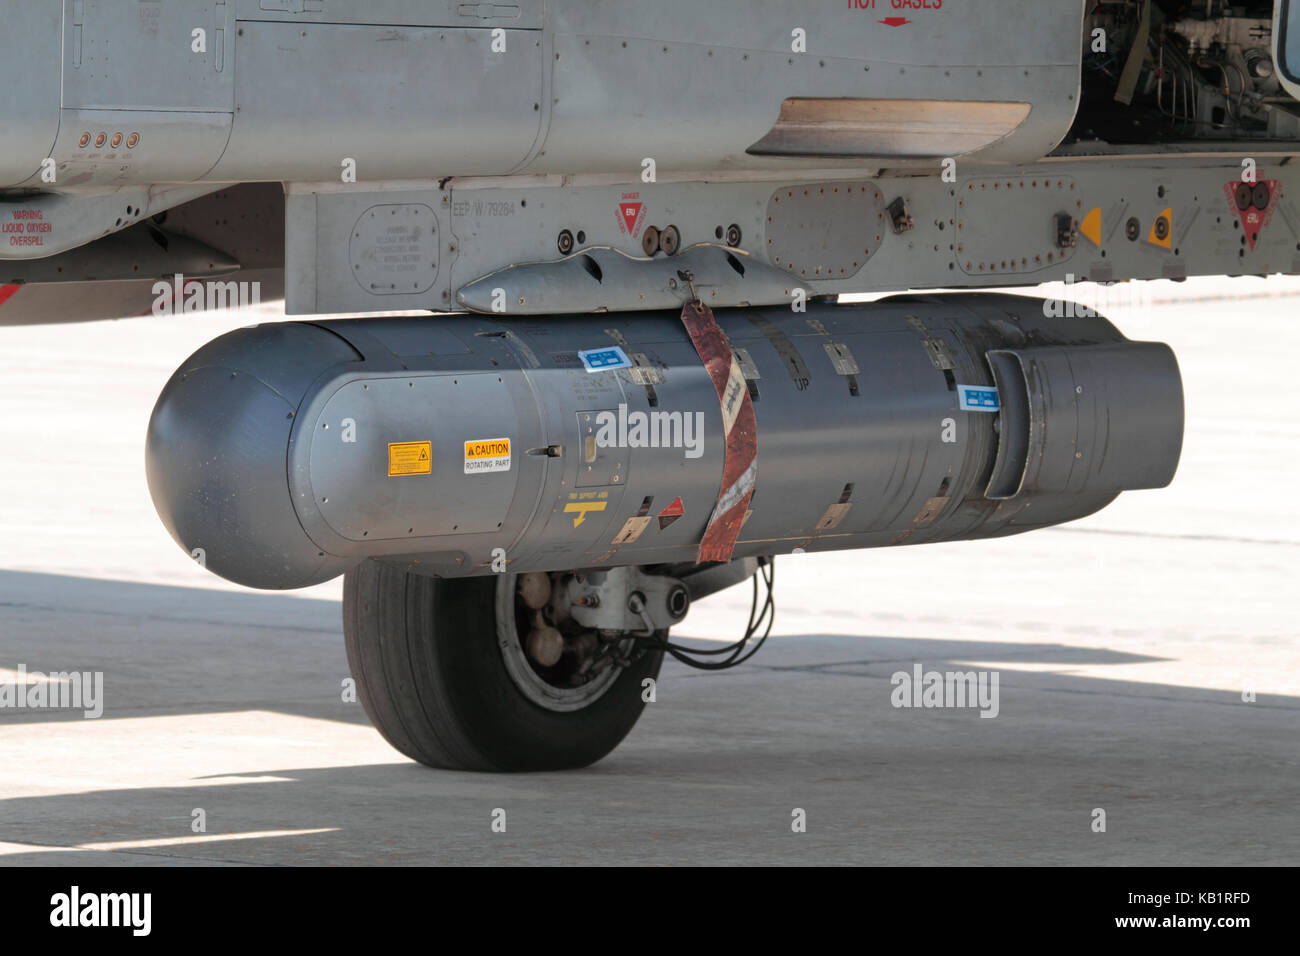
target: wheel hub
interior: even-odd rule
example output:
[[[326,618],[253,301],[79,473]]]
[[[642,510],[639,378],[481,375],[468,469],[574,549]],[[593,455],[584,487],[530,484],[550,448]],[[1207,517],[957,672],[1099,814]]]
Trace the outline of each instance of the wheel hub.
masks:
[[[624,632],[597,631],[582,627],[568,611],[564,579],[572,574],[533,572],[525,574],[503,574],[497,579],[496,598],[497,639],[506,668],[513,682],[530,701],[551,711],[568,712],[588,707],[613,685],[622,669],[636,657],[635,640]]]

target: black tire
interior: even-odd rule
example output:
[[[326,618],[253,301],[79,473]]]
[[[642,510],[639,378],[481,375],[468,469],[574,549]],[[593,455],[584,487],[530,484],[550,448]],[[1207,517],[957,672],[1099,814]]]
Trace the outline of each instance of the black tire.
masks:
[[[509,674],[497,639],[496,600],[497,576],[435,580],[369,559],[345,575],[343,606],[346,652],[361,702],[372,723],[392,746],[412,759],[435,768],[495,772],[549,771],[585,767],[607,755],[630,731],[644,709],[642,681],[658,675],[663,652],[649,651],[624,669],[603,694],[581,709],[558,713],[528,700]]]

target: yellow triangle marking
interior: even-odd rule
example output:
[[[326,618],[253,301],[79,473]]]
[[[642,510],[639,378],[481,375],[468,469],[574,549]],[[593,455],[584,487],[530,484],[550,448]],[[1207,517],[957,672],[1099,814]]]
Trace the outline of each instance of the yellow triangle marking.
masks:
[[[1172,208],[1166,208],[1152,224],[1147,241],[1167,250],[1172,248]],[[1162,219],[1166,223],[1165,237],[1161,239],[1157,237],[1157,229]]]
[[[1080,226],[1080,233],[1096,246],[1101,247],[1101,207],[1095,207],[1085,216]]]

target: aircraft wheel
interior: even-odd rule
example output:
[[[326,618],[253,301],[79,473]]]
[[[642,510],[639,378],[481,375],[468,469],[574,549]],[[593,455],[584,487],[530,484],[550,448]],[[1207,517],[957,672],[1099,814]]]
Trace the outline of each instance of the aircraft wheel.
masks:
[[[437,579],[409,573],[398,567],[369,559],[345,575],[343,609],[346,654],[363,708],[382,736],[400,752],[428,766],[445,769],[508,772],[559,770],[587,766],[608,754],[630,731],[643,710],[643,681],[658,675],[663,652],[639,649],[632,637],[584,631],[549,604],[559,574],[508,574],[458,579]]]

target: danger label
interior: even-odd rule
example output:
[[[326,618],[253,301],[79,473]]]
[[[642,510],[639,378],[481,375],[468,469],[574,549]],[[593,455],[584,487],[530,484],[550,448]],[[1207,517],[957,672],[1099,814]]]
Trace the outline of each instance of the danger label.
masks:
[[[509,471],[511,467],[511,453],[510,440],[506,438],[465,441],[464,474],[476,474]]]
[[[618,222],[621,232],[635,239],[639,234],[647,214],[644,204],[640,200],[639,193],[623,193],[618,208]]]
[[[393,477],[431,474],[431,441],[420,442],[388,443],[388,476]]]
[[[677,497],[671,504],[657,515],[659,530],[664,530],[684,515],[684,507],[681,497]]]
[[[1231,182],[1225,185],[1225,192],[1230,204],[1239,217],[1241,227],[1250,249],[1254,250],[1261,234],[1270,222],[1278,203],[1280,195],[1280,182],[1276,180],[1262,180],[1257,182]]]

